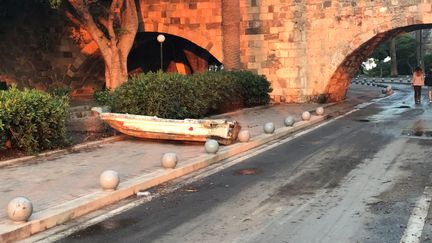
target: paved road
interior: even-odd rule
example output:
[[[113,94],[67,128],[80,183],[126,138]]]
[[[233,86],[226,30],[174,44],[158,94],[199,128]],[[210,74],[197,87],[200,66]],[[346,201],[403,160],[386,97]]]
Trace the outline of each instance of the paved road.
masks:
[[[347,242],[399,242],[402,237],[415,237],[417,233],[423,242],[432,242],[432,212],[428,211],[430,200],[425,193],[431,184],[432,160],[432,105],[425,104],[413,106],[411,91],[408,87],[395,95],[352,113],[297,138],[285,141],[239,163],[180,188],[171,193],[163,193],[171,184],[153,190],[163,195],[140,206],[64,238],[61,242]],[[422,202],[424,207],[415,207]],[[411,212],[418,209],[415,216]]]

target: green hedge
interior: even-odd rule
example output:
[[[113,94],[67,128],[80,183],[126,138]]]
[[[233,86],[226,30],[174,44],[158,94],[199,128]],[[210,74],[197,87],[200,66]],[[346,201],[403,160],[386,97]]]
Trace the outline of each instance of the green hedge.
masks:
[[[110,106],[113,112],[157,116],[163,118],[181,119],[188,118],[201,118],[209,114],[237,109],[241,107],[249,107],[259,105],[268,104],[270,100],[269,93],[271,90],[270,84],[264,76],[256,75],[247,71],[238,71],[224,72],[207,72],[187,76],[175,73],[161,73],[163,72],[141,74],[128,81],[111,93],[107,92],[96,92],[95,97],[101,104]]]
[[[6,140],[10,140],[13,148],[19,149],[28,152],[34,152],[61,147],[67,144],[66,129],[66,122],[68,114],[69,100],[67,96],[58,96],[34,90],[27,90],[21,91],[14,87],[6,91],[0,91],[0,148]]]

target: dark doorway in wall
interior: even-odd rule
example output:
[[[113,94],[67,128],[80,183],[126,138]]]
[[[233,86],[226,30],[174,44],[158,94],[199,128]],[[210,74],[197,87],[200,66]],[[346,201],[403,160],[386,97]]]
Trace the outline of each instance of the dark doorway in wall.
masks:
[[[165,72],[175,72],[185,74],[189,74],[206,71],[210,65],[222,65],[219,61],[206,50],[193,43],[190,41],[180,37],[164,33],[150,32],[141,32],[136,35],[134,47],[132,49],[128,57],[128,69],[131,76],[141,73],[152,71],[155,72],[161,70]],[[158,41],[157,36],[162,33],[165,37],[165,40],[162,44],[162,53],[161,50],[161,45]]]

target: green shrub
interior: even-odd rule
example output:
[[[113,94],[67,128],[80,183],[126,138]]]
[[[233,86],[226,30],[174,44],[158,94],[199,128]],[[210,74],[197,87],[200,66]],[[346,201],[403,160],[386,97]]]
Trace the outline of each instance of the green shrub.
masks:
[[[0,109],[0,150],[3,147],[7,139],[6,137],[6,133],[5,131],[3,122],[1,118],[2,118],[2,112]]]
[[[66,121],[68,113],[69,100],[67,96],[58,96],[34,90],[28,90],[20,91],[15,86],[7,91],[0,91],[0,125],[0,131],[2,135],[0,139],[6,140],[7,139],[11,141],[13,147],[28,152],[34,152],[61,147],[67,143],[66,132]]]
[[[250,72],[244,71],[224,72],[210,72],[202,73],[186,76],[175,73],[152,72],[136,76],[112,92],[113,93],[103,92],[94,97],[102,104],[111,106],[113,112],[122,113],[137,114],[177,119],[190,118],[201,118],[209,114],[221,111],[232,110],[241,107],[247,107],[265,104],[269,103],[270,100],[268,92],[271,92],[270,84],[264,76],[255,75]]]
[[[110,105],[111,103],[110,99],[111,99],[112,96],[111,96],[109,91],[107,90],[99,90],[101,91],[96,91],[93,96],[95,101],[100,105],[104,106],[106,105]]]
[[[150,72],[149,74],[136,76],[116,89],[116,90],[111,93],[112,97],[109,104],[113,112],[125,113],[136,114],[143,114],[147,111],[148,101],[147,96],[152,93],[147,94],[148,92],[149,85],[155,77],[156,74]]]
[[[49,89],[48,87],[47,93],[48,93],[55,96],[68,96],[69,98],[70,89],[66,88],[60,88],[50,87]]]
[[[244,71],[236,71],[231,73],[237,78],[235,79],[240,80],[241,84],[240,83],[241,89],[241,95],[244,99],[244,104],[246,107],[250,107],[264,104],[268,104],[270,102],[270,98],[268,94],[273,91],[270,85],[265,76],[261,75],[256,75],[250,72]]]

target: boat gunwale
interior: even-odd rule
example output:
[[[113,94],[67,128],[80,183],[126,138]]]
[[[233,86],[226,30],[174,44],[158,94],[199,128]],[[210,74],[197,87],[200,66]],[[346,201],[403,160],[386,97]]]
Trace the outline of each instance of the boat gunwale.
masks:
[[[189,118],[183,119],[172,119],[160,118],[156,116],[133,115],[133,114],[111,113],[101,113],[99,117],[103,120],[114,120],[123,119],[141,121],[155,122],[176,123],[181,123],[188,124],[186,123],[197,124],[211,124],[224,125],[228,124],[229,125],[234,124],[237,122],[235,121],[228,121],[225,119],[193,119]]]

